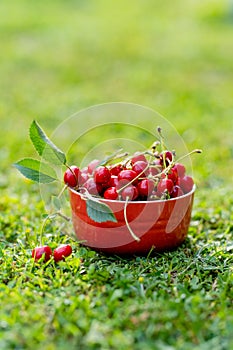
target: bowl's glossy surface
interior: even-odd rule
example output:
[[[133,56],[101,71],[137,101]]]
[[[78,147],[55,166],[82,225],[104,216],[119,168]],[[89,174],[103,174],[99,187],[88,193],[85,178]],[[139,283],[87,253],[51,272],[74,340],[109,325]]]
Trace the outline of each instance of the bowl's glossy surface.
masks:
[[[76,191],[69,189],[71,209],[74,229],[78,240],[84,245],[103,252],[114,254],[124,254],[128,255],[137,254],[145,254],[149,252],[153,246],[155,251],[160,251],[171,250],[179,246],[186,238],[190,222],[195,188],[190,192],[180,197],[168,200],[150,201],[141,201],[129,202],[127,206],[127,219],[134,234],[140,238],[139,242],[134,239],[130,233],[125,222],[124,212],[125,201],[117,201],[101,199],[101,201],[108,205],[116,216],[117,222],[113,222],[97,223],[88,217],[86,210],[86,203],[82,196]]]

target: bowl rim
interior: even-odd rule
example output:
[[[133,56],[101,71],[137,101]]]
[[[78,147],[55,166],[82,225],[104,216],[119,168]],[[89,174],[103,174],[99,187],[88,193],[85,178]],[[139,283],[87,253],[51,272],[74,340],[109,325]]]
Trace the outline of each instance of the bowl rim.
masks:
[[[161,203],[175,201],[183,199],[183,198],[191,196],[195,191],[196,190],[196,186],[194,183],[192,190],[184,194],[184,195],[173,198],[158,200],[146,201],[148,200],[140,201],[130,201],[127,203],[131,205],[142,204]],[[125,203],[125,201],[121,200],[113,200],[107,199],[100,197],[93,197],[100,201],[104,203]],[[73,192],[75,194],[80,196],[81,197],[85,197],[85,194],[82,194],[74,189],[68,186],[69,191]]]

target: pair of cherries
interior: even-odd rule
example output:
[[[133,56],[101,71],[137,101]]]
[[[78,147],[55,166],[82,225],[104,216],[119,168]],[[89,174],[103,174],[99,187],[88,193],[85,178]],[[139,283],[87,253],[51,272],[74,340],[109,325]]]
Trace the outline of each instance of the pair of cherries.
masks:
[[[36,247],[32,250],[32,257],[37,261],[43,258],[43,261],[46,262],[51,259],[52,255],[53,257],[55,262],[58,262],[62,260],[65,260],[65,258],[72,254],[72,247],[68,244],[65,244],[61,245],[52,251],[52,249],[47,245],[40,246]]]
[[[172,152],[168,151],[163,151],[151,162],[148,161],[143,153],[135,153],[131,159],[127,163],[108,166],[101,166],[99,160],[93,160],[87,167],[80,169],[76,166],[72,166],[65,171],[64,176],[64,182],[69,186],[78,190],[85,189],[91,194],[96,196],[100,196],[106,199],[113,200],[153,200],[175,198],[191,191],[194,184],[193,180],[191,176],[186,175],[186,170],[183,164],[174,162],[174,156]]]

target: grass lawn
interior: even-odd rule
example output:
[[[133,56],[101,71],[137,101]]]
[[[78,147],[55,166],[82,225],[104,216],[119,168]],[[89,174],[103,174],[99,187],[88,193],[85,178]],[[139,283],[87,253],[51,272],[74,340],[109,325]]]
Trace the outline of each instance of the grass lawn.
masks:
[[[232,272],[233,234],[233,206],[232,183],[233,155],[233,6],[230,0],[184,1],[179,0],[137,1],[89,1],[69,0],[39,1],[20,0],[16,1],[0,1],[0,118],[1,122],[0,157],[0,349],[41,349],[50,350],[77,349],[200,350],[233,350],[233,276]],[[45,210],[38,185],[22,179],[11,164],[24,156],[35,156],[27,134],[31,120],[36,119],[49,135],[67,118],[83,108],[112,101],[132,102],[156,110],[175,126],[189,150],[202,147],[204,154],[191,158],[197,187],[191,224],[186,242],[177,251],[132,257],[106,256],[81,246],[72,237],[72,227],[63,226],[61,221],[48,222],[43,239],[53,248],[65,242],[72,244],[74,254],[56,266],[52,261],[46,264],[35,264],[31,258],[31,250],[36,245]],[[77,145],[77,162],[91,149],[105,140],[102,129],[89,132]],[[120,131],[116,128],[109,128],[107,136],[114,138]],[[148,146],[149,136],[139,140]],[[71,151],[70,158],[75,163],[75,153]]]

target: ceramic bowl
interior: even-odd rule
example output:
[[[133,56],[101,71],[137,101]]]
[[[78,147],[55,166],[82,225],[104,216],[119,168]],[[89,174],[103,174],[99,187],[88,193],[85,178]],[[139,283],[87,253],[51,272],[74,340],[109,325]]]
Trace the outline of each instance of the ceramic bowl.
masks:
[[[195,186],[192,191],[182,196],[172,199],[167,200],[145,201],[129,201],[126,210],[126,215],[130,228],[139,240],[135,240],[126,224],[124,213],[125,201],[99,199],[100,201],[108,205],[115,215],[117,222],[111,222],[97,223],[88,217],[86,209],[86,201],[82,194],[69,188],[70,202],[72,213],[72,218],[74,230],[78,240],[81,244],[96,250],[111,254],[123,255],[146,254],[152,249],[159,252],[175,249],[183,243],[187,235],[190,222],[195,189]]]

